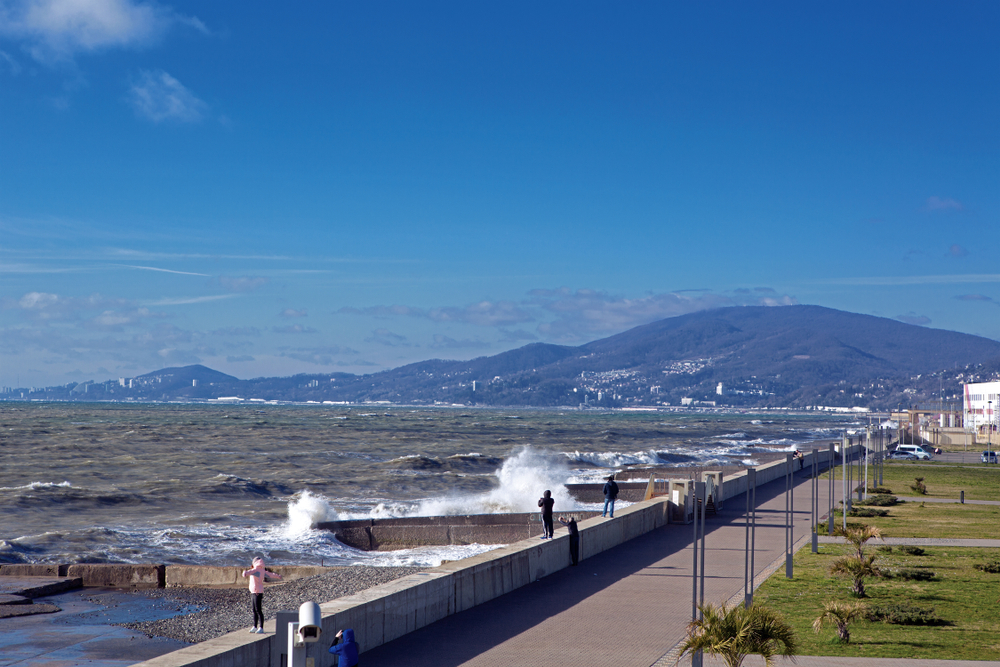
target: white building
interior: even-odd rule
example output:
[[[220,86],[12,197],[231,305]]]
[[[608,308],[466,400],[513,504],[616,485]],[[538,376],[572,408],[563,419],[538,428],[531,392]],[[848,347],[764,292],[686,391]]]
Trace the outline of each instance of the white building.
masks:
[[[964,385],[964,424],[978,431],[986,429],[987,425],[992,425],[993,430],[997,429],[998,423],[997,415],[1000,408],[1000,381],[983,383],[973,383]]]

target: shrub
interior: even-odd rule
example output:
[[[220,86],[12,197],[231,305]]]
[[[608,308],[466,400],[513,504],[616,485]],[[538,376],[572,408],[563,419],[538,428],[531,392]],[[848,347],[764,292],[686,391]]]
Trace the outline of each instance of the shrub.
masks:
[[[934,579],[936,575],[933,571],[917,568],[901,568],[891,572],[891,577],[908,581],[930,581]]]
[[[936,615],[933,608],[923,608],[903,603],[869,606],[866,613],[866,620],[897,625],[916,625],[933,626],[948,625],[949,623]]]
[[[877,551],[880,553],[884,553],[888,554],[893,552],[893,547],[889,545],[883,545],[877,547]]]
[[[877,494],[892,494],[892,490],[890,488],[882,486],[877,486],[875,487],[869,487],[867,490],[868,493]]]
[[[922,495],[927,495],[927,486],[923,483],[924,477],[916,477],[915,480],[915,484],[909,486],[915,492]]]
[[[853,508],[848,512],[848,516],[853,517],[863,517],[867,518],[874,517],[884,517],[889,514],[889,510],[865,507],[861,507],[857,508]]]
[[[899,551],[905,554],[913,556],[924,556],[926,552],[923,548],[919,547],[906,545],[898,546]]]
[[[975,569],[988,573],[1000,573],[1000,561],[995,560],[990,562],[974,565]]]
[[[871,495],[867,500],[855,501],[854,505],[863,506],[868,506],[889,507],[900,503],[896,495],[884,494]]]

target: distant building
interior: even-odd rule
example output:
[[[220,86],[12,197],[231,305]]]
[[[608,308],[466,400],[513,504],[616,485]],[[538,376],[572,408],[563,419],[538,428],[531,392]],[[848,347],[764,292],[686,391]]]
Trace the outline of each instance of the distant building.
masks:
[[[978,431],[998,430],[998,410],[1000,410],[1000,381],[984,383],[971,383],[964,386],[963,412],[965,425]]]
[[[722,382],[718,382],[716,390],[717,395],[721,395],[720,396],[724,395],[724,386]]]

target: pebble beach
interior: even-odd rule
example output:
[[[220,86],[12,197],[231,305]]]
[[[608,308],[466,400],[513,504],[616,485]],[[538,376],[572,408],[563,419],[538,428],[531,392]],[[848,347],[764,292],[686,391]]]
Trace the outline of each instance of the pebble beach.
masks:
[[[168,588],[136,591],[132,594],[176,604],[178,610],[197,608],[196,612],[183,614],[160,620],[122,623],[118,625],[141,632],[151,637],[164,637],[188,643],[198,643],[241,629],[249,629],[252,624],[249,594],[246,588],[211,589],[207,588]],[[325,602],[356,593],[424,570],[424,568],[397,567],[349,566],[319,575],[282,583],[269,584],[264,593],[264,612],[267,619],[273,619],[279,610],[296,610],[305,601]]]

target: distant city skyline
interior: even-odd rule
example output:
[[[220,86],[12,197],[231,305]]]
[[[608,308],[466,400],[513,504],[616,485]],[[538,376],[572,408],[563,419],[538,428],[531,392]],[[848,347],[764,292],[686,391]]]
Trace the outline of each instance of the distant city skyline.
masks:
[[[316,6],[111,0],[6,0],[0,10],[0,386],[43,386],[140,375],[160,368],[198,363],[240,378],[331,372],[367,373],[430,358],[468,359],[538,342],[576,345],[659,319],[719,306],[813,304],[1000,339],[1000,80],[1000,6],[993,2],[939,3],[746,4],[594,3],[327,3]]]

